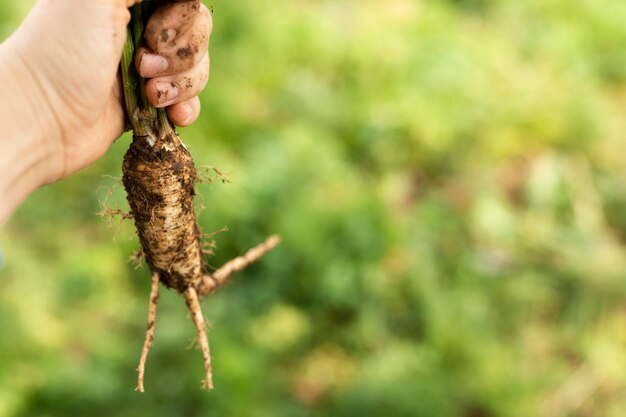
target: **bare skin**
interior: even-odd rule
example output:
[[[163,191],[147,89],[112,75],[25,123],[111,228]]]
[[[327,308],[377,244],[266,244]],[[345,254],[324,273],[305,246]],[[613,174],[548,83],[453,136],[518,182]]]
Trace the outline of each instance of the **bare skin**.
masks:
[[[0,95],[11,100],[0,100],[0,121],[3,127],[0,163],[4,175],[0,175],[0,225],[28,194],[41,185],[62,179],[91,163],[104,154],[112,142],[123,133],[125,122],[121,88],[117,73],[130,16],[128,10],[137,0],[40,0],[19,30],[0,47]],[[123,181],[146,261],[153,274],[146,336],[139,363],[137,390],[143,392],[147,358],[155,335],[159,284],[175,289],[184,295],[195,326],[205,369],[203,384],[207,390],[212,388],[211,356],[199,299],[222,286],[231,274],[256,261],[280,242],[277,235],[213,272],[206,271],[202,253],[202,244],[193,205],[195,170],[191,156],[161,111],[157,123],[140,112],[129,111],[135,135],[123,163]],[[140,75],[147,79],[146,96],[155,107],[167,109],[167,116],[175,125],[186,126],[196,120],[201,109],[197,95],[205,88],[209,74],[208,46],[212,23],[208,9],[197,0],[168,0],[152,14],[145,30],[145,46],[137,51],[135,65]]]
[[[137,0],[40,0],[17,31],[0,46],[0,95],[11,99],[0,101],[0,123],[3,127],[0,163],[4,173],[0,177],[0,225],[4,222],[22,201],[38,187],[65,178],[100,158],[124,130],[125,122],[118,71],[118,66],[130,16],[127,8],[135,4]],[[211,15],[205,6],[192,10],[185,1],[159,8],[151,20],[146,35],[146,45],[137,56],[136,68],[147,79],[147,97],[157,107],[167,107],[170,120],[178,126],[188,126],[198,118],[200,111],[198,95],[205,87],[209,74],[208,42],[212,26]]]

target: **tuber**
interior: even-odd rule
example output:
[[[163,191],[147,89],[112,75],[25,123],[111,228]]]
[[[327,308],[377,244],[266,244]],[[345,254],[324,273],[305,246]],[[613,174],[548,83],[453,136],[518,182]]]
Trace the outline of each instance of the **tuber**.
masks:
[[[272,236],[264,243],[247,252],[244,256],[234,259],[212,273],[206,271],[199,229],[193,203],[196,169],[190,154],[170,122],[164,109],[156,109],[147,101],[145,93],[145,81],[140,78],[133,67],[134,52],[141,44],[147,19],[155,7],[153,1],[145,1],[131,9],[132,18],[128,30],[128,36],[121,62],[121,67],[127,116],[133,129],[133,141],[123,160],[123,182],[145,260],[152,273],[152,280],[147,329],[139,365],[137,390],[143,393],[146,360],[154,337],[159,284],[175,290],[183,295],[195,326],[204,361],[205,373],[203,384],[209,391],[213,386],[211,367],[211,358],[204,320],[200,305],[200,298],[224,284],[231,273],[242,269],[262,256],[281,242],[277,236]],[[198,10],[200,0],[189,0],[190,8]],[[164,0],[158,4],[169,2]]]

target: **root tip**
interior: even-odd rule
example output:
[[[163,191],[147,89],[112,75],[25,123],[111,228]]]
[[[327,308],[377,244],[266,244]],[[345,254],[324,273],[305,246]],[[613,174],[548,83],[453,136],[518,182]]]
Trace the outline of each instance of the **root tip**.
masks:
[[[209,392],[210,390],[211,392],[214,388],[213,382],[211,378],[207,377],[206,379],[202,380],[202,389],[203,389]]]
[[[268,246],[272,247],[272,248],[278,245],[282,242],[282,237],[278,235],[273,235],[269,237],[266,242]]]

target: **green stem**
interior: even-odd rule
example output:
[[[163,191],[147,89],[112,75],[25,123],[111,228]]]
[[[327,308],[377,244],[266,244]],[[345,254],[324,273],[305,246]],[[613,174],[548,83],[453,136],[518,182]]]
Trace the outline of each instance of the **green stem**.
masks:
[[[131,8],[132,19],[128,29],[127,40],[123,50],[121,66],[125,100],[127,113],[136,135],[161,137],[175,135],[175,130],[168,118],[166,109],[157,109],[148,101],[145,90],[146,81],[137,73],[134,67],[134,60],[135,52],[139,48],[145,27],[145,16],[149,15],[151,6],[149,1],[144,1],[145,5],[136,5]],[[157,135],[154,128],[162,134]],[[156,127],[152,123],[156,121]]]
[[[144,30],[144,26],[143,9],[141,5],[136,5],[131,8],[131,23],[128,27],[132,26],[133,34],[134,46],[136,50],[140,47],[141,41],[143,34]]]
[[[135,51],[137,51],[141,45],[141,40],[142,40],[145,28],[144,11],[146,5],[134,5],[131,10],[132,18],[132,22],[134,46]],[[157,118],[157,112],[155,107],[150,104],[147,98],[145,89],[146,85],[146,80],[142,77],[138,76],[139,88],[139,92],[143,109],[147,110],[153,118]]]
[[[133,65],[134,51],[134,47],[132,35],[130,29],[127,32],[127,39],[123,49],[121,63],[121,67],[123,90],[127,114],[133,128],[135,131],[137,128],[136,111],[138,107],[136,89],[137,85],[136,78],[136,72]]]

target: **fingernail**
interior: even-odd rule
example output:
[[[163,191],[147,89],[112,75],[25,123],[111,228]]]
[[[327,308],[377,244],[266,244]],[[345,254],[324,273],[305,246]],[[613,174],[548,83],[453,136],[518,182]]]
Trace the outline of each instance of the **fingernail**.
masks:
[[[172,101],[179,95],[179,90],[175,83],[168,82],[156,82],[157,96],[157,100],[159,105],[163,105]]]
[[[156,76],[161,74],[165,72],[169,67],[169,63],[167,59],[159,55],[146,53],[142,56],[140,64],[140,72],[143,77],[147,78]]]

